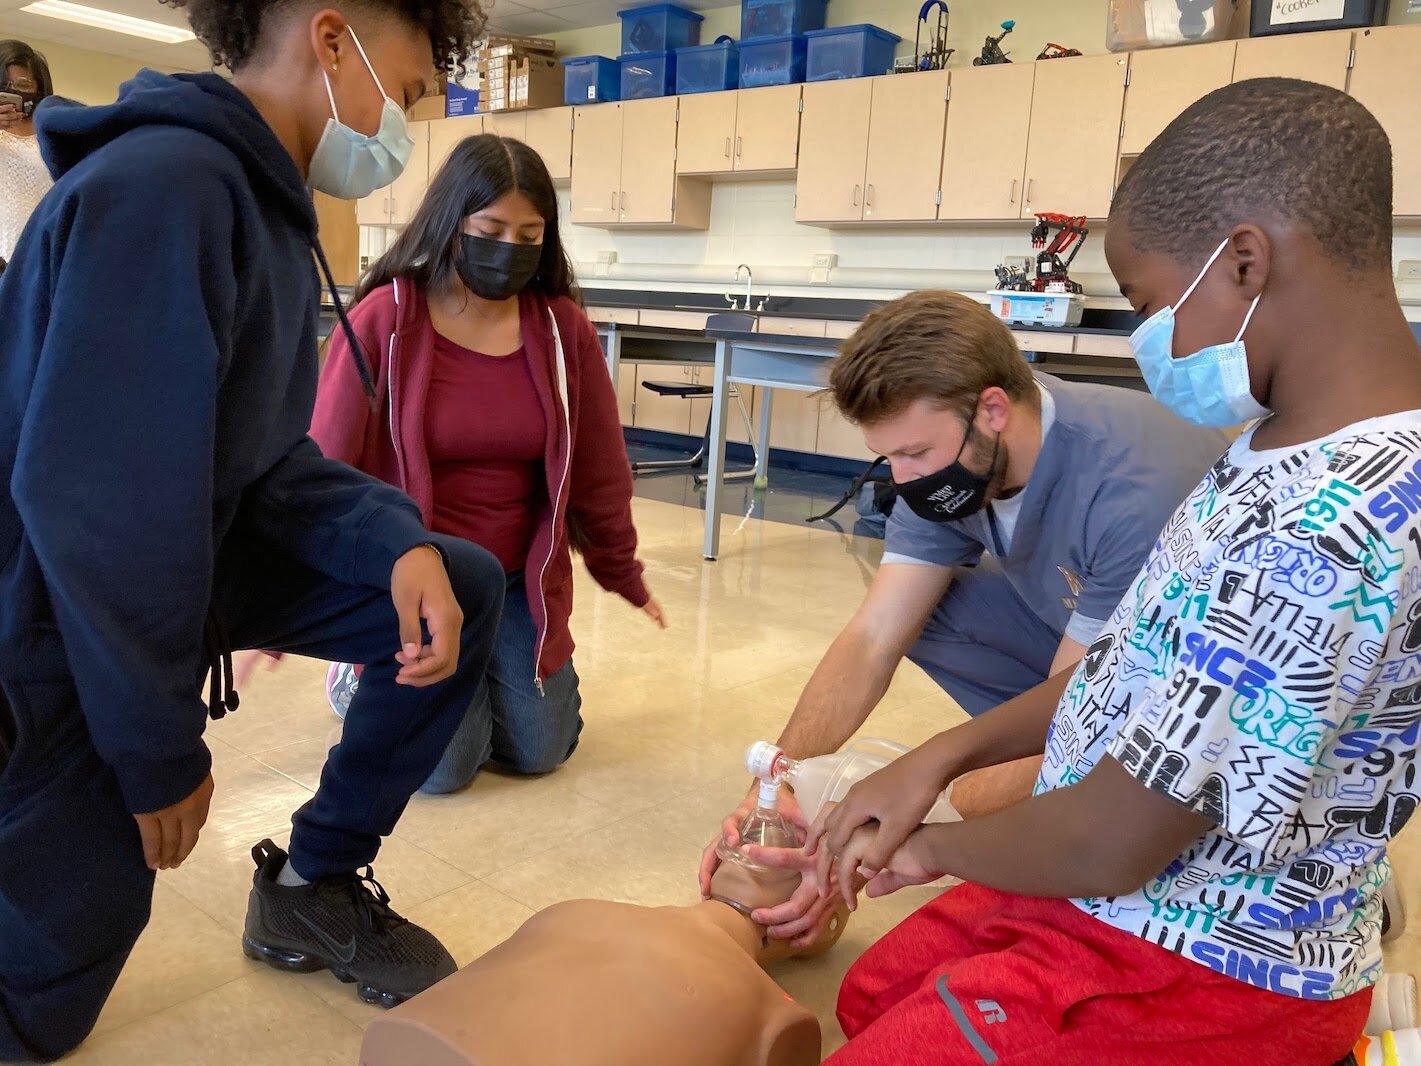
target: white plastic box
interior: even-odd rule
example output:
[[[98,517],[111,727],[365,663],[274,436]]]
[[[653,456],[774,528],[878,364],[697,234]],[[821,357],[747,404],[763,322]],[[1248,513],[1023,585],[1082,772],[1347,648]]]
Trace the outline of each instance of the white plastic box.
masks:
[[[1079,325],[1082,319],[1085,299],[1083,294],[1047,292],[1033,292],[995,289],[988,291],[990,309],[994,316],[1005,322],[1029,325],[1064,327]]]
[[[1227,38],[1239,0],[1214,0],[1208,3],[1181,3],[1176,0],[1110,0],[1106,36],[1107,49],[1118,52],[1222,40]]]

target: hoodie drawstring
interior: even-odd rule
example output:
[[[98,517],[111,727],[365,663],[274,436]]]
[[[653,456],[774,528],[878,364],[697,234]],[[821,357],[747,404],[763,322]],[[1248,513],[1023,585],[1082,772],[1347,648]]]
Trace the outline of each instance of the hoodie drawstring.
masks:
[[[204,646],[210,669],[209,676],[208,711],[211,719],[216,721],[237,710],[241,702],[235,687],[231,640],[226,625],[215,608],[210,610],[204,625]]]
[[[350,322],[338,291],[332,270],[318,240],[312,239],[312,247],[325,278],[339,322],[345,335],[365,393],[369,401],[372,411],[376,410],[378,401],[369,362],[366,358],[357,336]]]

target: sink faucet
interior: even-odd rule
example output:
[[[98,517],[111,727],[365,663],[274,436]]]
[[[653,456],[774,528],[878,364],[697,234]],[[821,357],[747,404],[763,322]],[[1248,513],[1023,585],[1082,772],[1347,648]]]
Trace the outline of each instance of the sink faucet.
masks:
[[[753,273],[750,266],[742,263],[736,267],[735,279],[738,283],[742,270],[745,274],[747,285],[743,310],[747,312],[751,310],[752,299]],[[730,303],[732,310],[740,309],[734,296],[726,293],[726,298]],[[763,310],[763,300],[760,308]]]

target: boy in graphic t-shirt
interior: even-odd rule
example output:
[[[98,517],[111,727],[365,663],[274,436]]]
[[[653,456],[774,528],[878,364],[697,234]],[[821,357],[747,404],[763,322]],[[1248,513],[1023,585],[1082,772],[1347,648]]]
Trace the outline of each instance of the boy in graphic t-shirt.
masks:
[[[1421,355],[1391,283],[1392,154],[1385,133],[1361,104],[1330,88],[1286,78],[1231,84],[1189,107],[1137,160],[1113,202],[1105,251],[1124,295],[1145,319],[1131,343],[1152,392],[1182,417],[1216,427],[1257,419],[1169,519],[1139,577],[1055,702],[1024,697],[936,737],[857,787],[812,829],[807,847],[820,859],[820,882],[851,896],[865,876],[871,897],[952,873],[967,881],[929,903],[864,955],[844,982],[838,1013],[850,1041],[831,1063],[1335,1063],[1359,1037],[1381,967],[1379,891],[1390,875],[1385,848],[1417,806],[1416,755],[1421,703]],[[918,826],[945,783],[968,770],[1045,751],[1035,796],[997,814],[950,825]]]

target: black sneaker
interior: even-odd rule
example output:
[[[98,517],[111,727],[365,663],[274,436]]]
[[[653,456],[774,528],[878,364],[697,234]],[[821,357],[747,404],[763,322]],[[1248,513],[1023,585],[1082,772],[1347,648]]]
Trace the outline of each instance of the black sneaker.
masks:
[[[287,853],[266,839],[251,850],[256,864],[243,942],[246,956],[290,972],[309,973],[328,968],[341,982],[357,983],[362,1001],[391,1008],[457,971],[453,958],[432,934],[398,915],[389,905],[389,898],[369,867],[362,873],[326,877],[301,887],[282,886],[276,881],[287,860]]]

